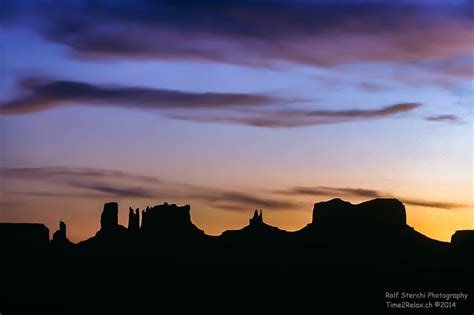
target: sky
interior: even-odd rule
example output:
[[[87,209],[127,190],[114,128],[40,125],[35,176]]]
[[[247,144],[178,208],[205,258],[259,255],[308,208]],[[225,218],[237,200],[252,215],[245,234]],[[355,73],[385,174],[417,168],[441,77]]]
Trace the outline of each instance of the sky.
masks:
[[[293,232],[311,222],[313,203],[338,197],[356,203],[375,198],[398,198],[405,203],[408,224],[431,238],[447,241],[456,230],[474,228],[473,170],[474,40],[474,1],[359,1],[355,0],[317,1],[49,1],[1,1],[0,23],[0,222],[39,222],[47,225],[52,235],[61,219],[68,225],[68,237],[76,243],[95,234],[104,202],[119,201],[120,223],[127,226],[128,207],[139,208],[164,203],[190,204],[193,223],[210,235],[219,235],[223,230],[242,228],[255,209],[263,209],[265,222]]]

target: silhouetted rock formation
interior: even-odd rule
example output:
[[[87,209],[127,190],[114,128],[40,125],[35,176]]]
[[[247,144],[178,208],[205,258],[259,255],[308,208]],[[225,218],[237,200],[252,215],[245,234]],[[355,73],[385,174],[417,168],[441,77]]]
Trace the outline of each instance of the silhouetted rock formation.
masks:
[[[270,249],[285,249],[288,245],[288,232],[279,229],[279,228],[266,224],[263,220],[263,214],[261,209],[259,213],[256,209],[253,217],[249,219],[249,225],[239,230],[229,230],[222,233],[219,239],[221,245],[225,248],[231,248],[233,252],[227,253],[231,255],[228,259],[233,260],[241,259],[243,256],[240,251],[245,251],[249,249],[254,249],[255,251],[252,255],[256,259],[271,260],[275,258],[271,255],[265,257],[261,257],[262,254],[266,255],[270,254],[267,252],[263,252],[260,250],[265,248]]]
[[[454,255],[461,256],[465,261],[465,262],[470,264],[474,263],[474,230],[459,230],[454,233],[451,238],[451,245],[454,251]]]
[[[109,230],[114,230],[118,224],[118,204],[115,202],[111,202],[104,204],[104,208],[102,213],[101,216],[101,230],[105,232]]]
[[[354,204],[338,199],[334,199],[329,201],[316,203],[313,209],[313,216],[312,223],[300,231],[305,235],[304,233],[308,233],[313,236],[307,240],[315,241],[326,244],[335,242],[340,246],[360,247],[369,244],[381,243],[389,241],[398,241],[404,239],[399,235],[413,229],[406,225],[406,213],[404,205],[398,199],[376,199],[358,204]]]
[[[313,210],[313,222],[294,234],[297,239],[296,243],[305,248],[311,248],[321,254],[318,258],[320,262],[333,263],[340,261],[349,261],[353,263],[368,264],[378,260],[380,268],[391,268],[392,265],[411,266],[410,260],[423,264],[447,254],[448,243],[431,239],[416,231],[406,224],[406,213],[404,205],[398,199],[375,199],[355,205],[340,199],[334,199],[329,201],[316,203]]]
[[[81,254],[87,254],[87,253],[99,255],[117,255],[130,254],[130,245],[127,236],[128,236],[127,229],[123,226],[118,224],[118,204],[115,202],[110,202],[105,204],[100,218],[101,228],[96,234],[95,236],[88,239],[77,244],[77,251]]]
[[[101,229],[97,233],[98,236],[112,236],[118,233],[122,233],[127,229],[123,226],[118,224],[118,204],[115,202],[110,202],[105,204],[104,203],[104,208],[102,213],[100,222],[101,224]]]
[[[463,248],[470,247],[474,250],[474,230],[458,230],[453,234],[451,238],[451,242],[454,247],[458,247]]]
[[[249,219],[249,225],[254,225],[263,224],[262,210],[261,209],[259,214],[257,210],[255,210],[254,215],[253,217]]]
[[[235,230],[223,231],[222,236],[233,234],[235,235],[250,232],[256,236],[259,234],[271,233],[286,232],[286,231],[281,230],[276,227],[271,226],[267,224],[263,221],[263,213],[261,209],[259,213],[256,209],[253,216],[249,220],[249,225],[239,230]]]
[[[47,250],[49,242],[49,230],[45,225],[33,223],[0,223],[0,250],[8,252],[12,252],[20,254]]]
[[[129,217],[128,230],[131,231],[136,232],[139,230],[140,226],[140,217],[139,210],[138,208],[134,211],[130,206],[129,211]]]
[[[190,205],[181,206],[166,203],[147,208],[142,211],[142,221],[140,225],[140,210],[129,208],[128,229],[118,223],[118,204],[114,202],[106,203],[100,218],[101,227],[95,236],[75,245],[69,242],[66,235],[66,225],[61,221],[59,231],[55,232],[50,247],[54,249],[68,249],[68,253],[86,255],[156,255],[173,259],[182,259],[188,261],[196,261],[247,262],[252,261],[327,264],[343,262],[368,264],[377,261],[383,267],[394,265],[409,267],[415,262],[421,265],[435,261],[440,264],[444,264],[448,258],[470,257],[473,241],[472,231],[459,231],[453,235],[452,244],[431,239],[418,232],[406,224],[405,208],[401,202],[395,199],[377,199],[353,205],[338,198],[325,202],[319,202],[314,205],[312,222],[302,229],[294,232],[288,232],[263,222],[263,210],[255,210],[248,225],[238,230],[225,231],[219,236],[208,236],[191,222]],[[4,236],[2,242],[18,248],[41,248],[41,241],[48,243],[48,230],[42,225],[15,225],[1,224],[0,231]],[[60,254],[66,251],[55,251]]]
[[[191,221],[190,214],[190,206],[186,205],[180,207],[175,204],[170,204],[166,203],[152,207],[148,207],[142,211],[142,220],[141,231],[147,235],[154,234],[185,235],[189,235],[193,234],[200,235],[204,235],[204,232],[196,227]]]
[[[396,199],[376,199],[355,205],[340,199],[334,199],[329,201],[316,203],[313,210],[313,224],[338,226],[342,225],[346,227],[348,225],[363,227],[368,226],[401,227],[406,225],[406,212],[403,203]]]
[[[406,213],[404,205],[398,199],[376,199],[358,204],[354,204],[338,199],[333,199],[329,201],[316,203],[313,209],[312,223],[300,231],[304,238],[308,233],[313,236],[307,239],[323,243],[337,242],[338,246],[350,244],[356,242],[362,242],[358,247],[366,244],[378,242],[377,238],[382,242],[386,242],[388,237],[392,240],[401,240],[400,233],[404,233],[412,229],[406,225]]]
[[[60,221],[59,224],[59,230],[58,230],[55,232],[54,232],[52,241],[62,241],[66,239],[67,239],[66,234],[66,226],[64,222],[62,221]]]
[[[59,228],[60,229],[55,232],[54,231],[53,237],[51,241],[51,247],[56,250],[63,250],[70,249],[73,245],[67,237],[66,229],[66,225],[63,221],[59,221]]]

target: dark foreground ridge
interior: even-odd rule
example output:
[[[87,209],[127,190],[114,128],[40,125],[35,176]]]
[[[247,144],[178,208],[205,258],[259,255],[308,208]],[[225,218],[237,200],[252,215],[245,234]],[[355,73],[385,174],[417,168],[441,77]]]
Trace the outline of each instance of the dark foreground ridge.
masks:
[[[406,224],[405,206],[398,199],[377,199],[354,205],[339,198],[314,204],[312,222],[299,231],[289,232],[265,223],[263,211],[256,210],[248,225],[239,230],[225,231],[219,236],[208,236],[191,222],[190,205],[180,206],[166,203],[141,210],[130,208],[128,227],[118,224],[118,204],[114,202],[106,203],[100,218],[101,228],[93,237],[75,244],[68,240],[66,224],[62,221],[50,241],[48,228],[41,224],[22,224],[0,223],[0,249],[7,262],[11,278],[7,278],[8,287],[2,297],[13,310],[21,305],[55,305],[56,309],[74,311],[82,308],[68,308],[77,302],[77,295],[85,294],[100,307],[101,312],[126,310],[133,312],[170,303],[177,311],[189,311],[190,304],[170,302],[176,299],[193,301],[193,311],[204,301],[212,297],[211,310],[205,307],[200,310],[210,312],[217,299],[223,303],[236,303],[237,296],[243,308],[247,305],[242,299],[242,293],[249,299],[256,289],[273,302],[260,300],[266,310],[273,304],[279,311],[282,306],[295,310],[306,305],[308,299],[316,299],[320,304],[313,306],[315,311],[321,307],[354,311],[374,306],[378,313],[397,311],[386,307],[386,302],[400,302],[386,298],[387,291],[427,291],[472,293],[472,267],[474,263],[474,230],[456,231],[450,243],[430,239]],[[472,295],[467,301],[458,301],[457,311],[469,311],[472,306]],[[147,286],[154,288],[149,292],[132,290]],[[370,286],[368,290],[362,289],[362,283]],[[140,298],[141,304],[130,302]],[[159,295],[160,304],[153,304]],[[244,292],[236,288],[244,285]]]

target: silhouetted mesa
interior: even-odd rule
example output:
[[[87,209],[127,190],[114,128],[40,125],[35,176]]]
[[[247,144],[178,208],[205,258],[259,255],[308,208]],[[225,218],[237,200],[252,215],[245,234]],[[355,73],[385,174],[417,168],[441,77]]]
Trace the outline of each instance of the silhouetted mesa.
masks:
[[[318,225],[331,225],[334,227],[342,225],[361,226],[384,226],[401,227],[406,225],[406,211],[403,203],[396,199],[376,199],[355,205],[340,199],[334,199],[329,201],[316,203],[313,210],[313,218],[312,223]]]
[[[319,260],[330,264],[344,262],[349,263],[372,264],[376,261],[378,268],[389,269],[394,265],[398,268],[411,268],[415,265],[424,266],[433,265],[433,261],[441,262],[448,255],[449,243],[438,241],[425,236],[406,224],[406,212],[403,203],[396,199],[376,199],[358,204],[353,204],[337,198],[329,201],[316,203],[313,210],[313,221],[300,231],[295,232],[299,243],[305,248],[312,248],[320,253]]]
[[[459,230],[454,233],[451,238],[451,244],[454,249],[455,250],[459,253],[462,253],[468,255],[474,256],[474,230]]]
[[[333,247],[332,245],[349,247],[352,251],[355,247],[367,248],[370,243],[372,247],[376,245],[382,247],[390,242],[390,246],[404,247],[400,242],[405,242],[408,234],[412,235],[415,231],[410,227],[406,225],[406,213],[404,205],[398,199],[376,199],[358,204],[354,204],[338,199],[333,199],[328,201],[316,203],[313,209],[312,223],[301,230],[302,238],[314,246],[320,246]]]
[[[0,223],[0,249],[10,252],[11,251],[17,253],[27,253],[42,250],[47,250],[49,243],[49,230],[44,224],[28,223]]]
[[[454,246],[463,246],[469,244],[473,244],[474,242],[474,230],[458,230],[452,235],[451,242]]]
[[[178,234],[180,235],[189,234],[204,235],[204,232],[196,227],[191,221],[190,214],[190,206],[187,205],[179,207],[175,204],[163,203],[165,204],[148,207],[142,211],[142,218],[141,231],[146,234],[165,234],[163,233],[174,235]]]

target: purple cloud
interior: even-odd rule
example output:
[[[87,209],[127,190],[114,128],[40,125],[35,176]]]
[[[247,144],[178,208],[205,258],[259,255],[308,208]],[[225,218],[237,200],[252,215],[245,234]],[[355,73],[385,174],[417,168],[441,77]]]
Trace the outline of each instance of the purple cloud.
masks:
[[[43,3],[7,2],[0,17],[6,25],[28,25],[51,41],[66,45],[76,55],[94,58],[147,58],[188,60],[193,59],[261,66],[268,66],[278,62],[286,62],[328,67],[336,65],[357,62],[395,62],[414,63],[425,60],[441,61],[434,67],[451,68],[453,60],[473,53],[472,43],[474,39],[471,1],[440,2],[418,1],[289,1],[156,1],[112,1],[99,0],[91,2],[55,2],[53,7]]]
[[[376,190],[360,188],[332,187],[321,186],[316,187],[294,187],[284,190],[277,190],[273,193],[289,196],[327,196],[331,197],[350,196],[369,198],[394,198],[393,194],[386,192]],[[453,202],[444,202],[434,201],[412,198],[398,198],[408,205],[442,209],[448,210],[466,207],[466,205]]]
[[[212,207],[225,210],[246,212],[257,207],[262,207],[272,210],[292,209],[298,207],[296,203],[278,198],[270,198],[263,196],[257,196],[249,192],[235,191],[197,186],[173,182],[165,182],[155,177],[138,175],[120,171],[93,168],[57,167],[31,167],[27,168],[0,168],[0,179],[21,180],[28,182],[39,182],[45,187],[41,191],[29,190],[27,184],[24,191],[4,192],[10,195],[24,195],[40,197],[101,198],[107,197],[141,199],[190,199],[202,201]],[[46,189],[51,185],[60,185],[62,189]]]
[[[401,103],[374,109],[316,110],[292,108],[283,109],[278,105],[289,105],[299,101],[261,94],[235,93],[218,93],[214,92],[202,93],[187,92],[139,87],[107,86],[97,85],[81,82],[43,79],[26,79],[22,81],[23,94],[13,99],[0,103],[0,115],[18,115],[47,110],[58,107],[72,105],[125,108],[145,110],[158,112],[170,118],[201,122],[232,123],[259,127],[282,128],[299,127],[312,125],[333,124],[356,120],[366,120],[386,117],[413,110],[422,105],[418,103]]]
[[[457,116],[450,114],[446,114],[444,115],[440,115],[430,116],[425,118],[426,121],[437,122],[438,122],[459,123],[459,119]]]
[[[178,119],[201,122],[232,123],[258,127],[277,128],[289,128],[316,125],[334,124],[348,122],[383,118],[411,111],[421,106],[421,103],[400,103],[374,109],[322,110],[287,109],[263,112],[255,111],[247,113],[247,115],[230,115],[225,113],[210,115],[171,114],[170,117]]]
[[[263,105],[284,103],[289,101],[266,95],[238,93],[218,93],[214,92],[200,93],[138,87],[124,87],[95,85],[82,82],[41,79],[26,79],[22,81],[23,95],[0,104],[0,115],[9,115],[24,114],[72,104],[90,106],[101,106],[152,110],[181,109],[216,109]]]

